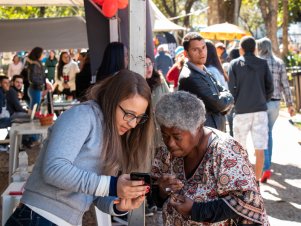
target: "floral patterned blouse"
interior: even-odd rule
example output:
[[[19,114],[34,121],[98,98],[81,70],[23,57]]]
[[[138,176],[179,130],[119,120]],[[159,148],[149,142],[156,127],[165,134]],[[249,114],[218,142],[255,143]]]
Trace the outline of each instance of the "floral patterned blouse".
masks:
[[[215,129],[210,128],[213,132],[211,135],[211,142],[208,146],[205,154],[194,173],[190,178],[185,178],[184,165],[184,158],[172,157],[166,147],[162,147],[158,148],[155,157],[152,168],[152,176],[159,177],[163,174],[174,174],[177,178],[183,182],[184,186],[180,192],[182,194],[197,202],[206,202],[221,199],[234,211],[240,216],[238,219],[229,219],[219,222],[214,223],[202,222],[196,222],[179,214],[169,203],[169,199],[163,204],[163,217],[164,225],[171,226],[181,226],[212,225],[224,226],[240,223],[250,224],[255,222],[264,225],[269,225],[263,204],[263,200],[256,182],[252,166],[249,161],[247,153],[238,142],[228,135]]]

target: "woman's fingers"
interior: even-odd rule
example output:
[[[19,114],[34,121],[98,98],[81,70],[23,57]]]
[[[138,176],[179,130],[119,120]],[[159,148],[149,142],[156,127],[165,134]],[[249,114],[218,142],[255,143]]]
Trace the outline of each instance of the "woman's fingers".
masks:
[[[145,196],[139,196],[139,197],[131,199],[121,199],[119,203],[116,206],[119,211],[129,211],[133,209],[139,208],[145,199]]]
[[[136,198],[146,193],[151,189],[149,188],[151,187],[147,186],[142,185],[145,183],[142,181],[132,181],[130,180],[130,176],[127,174],[123,175],[122,175],[118,178],[117,185],[117,193],[118,197],[128,199]]]
[[[133,200],[133,210],[135,208],[139,208],[145,199],[145,196],[140,196],[134,199]]]
[[[173,192],[181,190],[184,185],[183,184],[180,180],[174,179],[172,180],[171,180],[163,184],[162,182],[161,187],[162,187],[164,191],[168,191]]]

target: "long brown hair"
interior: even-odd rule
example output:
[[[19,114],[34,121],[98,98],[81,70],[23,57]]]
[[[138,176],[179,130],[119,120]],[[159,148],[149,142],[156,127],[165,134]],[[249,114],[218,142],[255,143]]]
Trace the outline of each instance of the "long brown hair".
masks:
[[[149,170],[149,166],[152,150],[152,139],[154,131],[153,124],[153,120],[151,110],[151,91],[145,79],[140,75],[134,72],[125,69],[120,71],[115,75],[108,78],[96,84],[88,91],[87,95],[88,99],[95,100],[99,105],[102,111],[104,118],[104,130],[102,152],[102,173],[109,175],[117,175],[119,172],[124,173],[129,173],[133,171],[141,171],[141,172]],[[145,113],[148,115],[149,119],[143,124],[138,125],[121,136],[118,133],[116,122],[116,109],[121,101],[132,97],[136,95],[139,95],[146,99],[149,103]]]

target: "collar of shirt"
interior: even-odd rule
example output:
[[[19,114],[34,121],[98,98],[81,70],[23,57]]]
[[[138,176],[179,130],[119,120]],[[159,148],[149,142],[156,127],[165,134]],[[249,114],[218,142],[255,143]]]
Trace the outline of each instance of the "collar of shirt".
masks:
[[[191,68],[196,71],[204,75],[207,75],[207,70],[205,66],[205,64],[203,69],[204,70],[202,70],[194,64],[188,61],[186,64],[187,64],[189,68]]]

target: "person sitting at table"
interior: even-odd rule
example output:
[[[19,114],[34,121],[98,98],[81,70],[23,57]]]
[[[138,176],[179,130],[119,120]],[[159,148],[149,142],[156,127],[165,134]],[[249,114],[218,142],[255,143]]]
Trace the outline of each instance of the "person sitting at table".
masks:
[[[18,98],[20,101],[23,100],[24,95],[23,90],[24,82],[24,78],[21,74],[19,75],[14,75],[11,81],[11,88],[13,88],[17,93]]]
[[[218,130],[204,126],[206,112],[203,101],[188,92],[180,91],[179,92],[167,94],[160,99],[155,109],[155,116],[161,128],[163,140],[166,146],[159,148],[153,161],[152,174],[157,179],[159,190],[159,201],[164,202],[163,211],[164,225],[179,225],[183,226],[196,225],[269,225],[259,188],[256,182],[252,166],[249,161],[247,153],[240,144],[227,134]]]
[[[26,114],[32,112],[28,110],[23,108],[20,102],[23,96],[22,90],[23,84],[23,76],[19,75],[14,75],[12,78],[12,84],[6,94],[7,106],[8,112],[9,110],[10,115],[12,115],[16,113],[24,113]]]
[[[78,65],[71,57],[68,52],[64,51],[62,52],[61,52],[55,75],[55,82],[53,86],[55,91],[57,89],[58,94],[61,94],[66,95],[66,98],[70,97],[75,98],[76,87],[75,82],[76,73],[80,72]]]
[[[10,82],[8,77],[6,76],[0,76],[0,128],[6,128],[11,126],[11,121],[10,114],[7,108],[6,94],[9,89],[10,85]]]
[[[143,181],[131,181],[129,173],[133,171],[146,171],[148,160],[151,155],[151,143],[149,137],[153,137],[153,122],[151,108],[151,91],[143,76],[128,70],[122,70],[114,76],[94,86],[87,95],[88,100],[64,112],[50,129],[32,173],[27,181],[21,203],[7,222],[5,226],[26,225],[38,221],[37,226],[52,225],[81,225],[84,212],[88,210],[92,203],[105,212],[111,214],[121,214],[129,210],[139,207],[144,200],[145,194],[150,190],[149,186],[145,186]],[[115,206],[116,195],[121,199]]]

